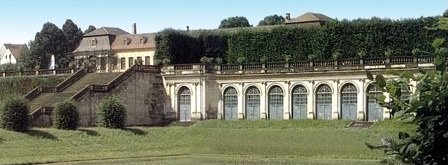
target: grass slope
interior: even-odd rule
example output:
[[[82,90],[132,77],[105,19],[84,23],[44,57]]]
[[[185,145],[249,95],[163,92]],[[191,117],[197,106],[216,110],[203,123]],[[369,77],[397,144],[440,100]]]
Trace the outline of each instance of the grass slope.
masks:
[[[383,156],[382,151],[372,151],[366,148],[363,142],[370,142],[377,143],[381,137],[394,136],[401,130],[411,130],[412,126],[390,121],[377,123],[370,129],[350,128],[345,128],[347,121],[319,121],[313,120],[291,121],[217,121],[204,121],[190,127],[135,127],[122,130],[117,130],[101,128],[83,128],[73,131],[65,131],[53,129],[33,129],[26,133],[19,133],[0,130],[0,164],[70,162],[70,164],[182,164],[376,164]]]

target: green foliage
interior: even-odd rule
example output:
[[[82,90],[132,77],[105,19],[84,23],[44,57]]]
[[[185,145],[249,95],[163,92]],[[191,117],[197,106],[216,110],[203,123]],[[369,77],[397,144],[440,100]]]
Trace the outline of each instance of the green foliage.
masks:
[[[66,37],[67,41],[66,48],[67,46],[67,52],[71,52],[75,50],[79,45],[82,39],[83,35],[81,28],[77,28],[79,27],[70,19],[67,19],[63,26],[62,25],[62,30],[64,33]]]
[[[100,103],[98,111],[97,110],[98,116],[98,124],[101,126],[109,128],[123,128],[125,127],[126,115],[126,109],[123,103],[115,96],[110,96],[104,100]]]
[[[82,33],[85,34],[92,32],[92,31],[96,30],[96,27],[92,25],[89,25],[87,29]]]
[[[26,132],[28,129],[30,123],[28,115],[29,111],[28,101],[22,97],[18,96],[11,96],[13,97],[9,97],[6,101],[4,101],[1,107],[1,123],[2,127],[8,130],[16,131],[19,132]]]
[[[53,123],[56,128],[59,129],[74,130],[78,128],[79,124],[79,113],[76,106],[72,101],[68,100],[57,103],[54,110],[52,114]]]
[[[387,102],[379,100],[380,104],[385,107],[391,109],[391,114],[397,118],[409,120],[417,126],[413,134],[409,134],[405,132],[398,133],[400,141],[390,140],[383,140],[383,145],[377,146],[369,144],[367,146],[373,149],[383,149],[388,156],[383,162],[390,164],[396,163],[397,161],[406,164],[445,164],[448,159],[448,111],[446,105],[448,102],[448,73],[446,65],[446,48],[439,48],[443,45],[444,39],[435,39],[432,45],[435,49],[434,54],[435,58],[433,63],[436,69],[431,71],[420,70],[416,77],[409,72],[404,72],[399,75],[397,71],[394,75],[400,78],[388,80],[386,84],[383,83],[384,79],[380,74],[375,80],[381,89],[389,93],[391,101]],[[402,88],[408,86],[411,80],[416,81],[417,83],[414,94],[411,96],[410,100],[402,99]]]
[[[189,32],[171,29],[164,29],[156,35],[155,41],[156,43],[156,47],[155,58],[161,60],[165,59],[169,59],[170,63],[177,64],[192,63],[196,63],[200,62],[200,59],[205,56],[214,58],[218,57],[223,58],[227,48],[226,37],[218,34],[214,32],[207,31]]]
[[[56,63],[59,66],[63,67],[68,65],[68,60],[66,64],[64,61],[66,57],[64,53],[67,53],[67,45],[68,41],[63,31],[53,23],[48,22],[43,25],[41,32],[36,33],[35,38],[31,47],[31,53],[34,60],[36,60],[40,68],[49,68],[49,64],[51,55],[55,55]]]
[[[248,27],[252,27],[252,25],[250,25],[248,19],[242,16],[234,16],[236,17],[231,17],[222,20],[219,26],[219,29],[231,28]]]
[[[0,81],[0,102],[8,97],[8,96],[17,94],[18,95],[24,95],[33,89],[38,86],[55,86],[60,83],[68,77],[65,76],[40,76],[36,77],[11,77],[1,78]]]
[[[159,33],[156,38],[156,58],[159,59],[169,58],[173,64],[186,63],[199,63],[201,57],[205,56],[214,58],[218,57],[225,59],[224,63],[238,63],[238,58],[244,56],[248,62],[260,62],[262,56],[267,56],[269,62],[283,62],[288,58],[290,62],[307,61],[309,55],[313,54],[315,60],[320,59],[332,59],[333,52],[340,52],[340,59],[353,58],[361,58],[384,57],[387,55],[392,55],[392,49],[394,56],[411,56],[415,48],[419,49],[423,52],[432,51],[431,41],[435,39],[435,36],[444,36],[448,40],[448,30],[430,30],[424,27],[432,26],[438,23],[437,17],[424,17],[416,19],[409,19],[395,20],[374,18],[370,19],[361,19],[349,21],[344,20],[331,22],[321,27],[295,27],[285,26],[265,27],[209,31],[193,31],[187,32],[170,29],[166,29]]]
[[[279,25],[284,24],[285,20],[285,18],[284,17],[280,15],[281,16],[274,14],[276,15],[267,16],[262,20],[258,23],[258,26],[276,25]]]

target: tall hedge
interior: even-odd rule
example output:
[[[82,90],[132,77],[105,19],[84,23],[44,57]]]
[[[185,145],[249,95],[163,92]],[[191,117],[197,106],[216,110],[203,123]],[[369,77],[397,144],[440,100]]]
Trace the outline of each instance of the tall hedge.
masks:
[[[423,17],[416,19],[409,19],[395,20],[375,18],[368,19],[346,20],[331,22],[321,27],[316,26],[312,27],[280,26],[269,28],[251,28],[228,30],[202,31],[192,31],[188,32],[169,29],[163,31],[158,34],[156,38],[157,45],[156,50],[156,58],[169,58],[173,64],[184,63],[199,63],[201,56],[214,57],[220,57],[229,63],[237,63],[239,58],[245,60],[245,62],[260,62],[262,58],[267,58],[267,61],[285,61],[286,57],[290,57],[290,61],[300,61],[307,60],[308,56],[312,55],[318,59],[331,59],[331,55],[335,52],[340,53],[340,58],[354,58],[358,52],[365,52],[367,57],[382,57],[387,50],[394,56],[402,56],[411,55],[413,49],[417,48],[425,51],[431,51],[431,43],[435,36],[443,36],[448,39],[448,31],[444,30],[429,30],[425,27],[430,27],[437,24],[438,17]],[[214,49],[215,52],[211,53],[206,52]]]
[[[54,125],[57,129],[74,130],[78,129],[79,123],[79,113],[76,106],[73,102],[69,100],[65,100],[65,101],[60,102],[56,105],[54,110],[52,114],[52,118]]]

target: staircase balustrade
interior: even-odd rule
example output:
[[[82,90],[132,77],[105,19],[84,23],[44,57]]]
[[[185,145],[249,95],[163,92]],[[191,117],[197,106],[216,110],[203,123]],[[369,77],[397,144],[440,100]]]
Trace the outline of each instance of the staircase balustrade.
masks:
[[[61,92],[62,91],[74,83],[87,74],[87,69],[85,68],[79,70],[67,79],[62,82],[55,87],[57,88],[56,90],[57,92]]]
[[[42,87],[36,86],[38,87],[36,87],[25,95],[24,98],[29,99],[27,100],[31,100],[35,98],[40,95],[42,91]]]

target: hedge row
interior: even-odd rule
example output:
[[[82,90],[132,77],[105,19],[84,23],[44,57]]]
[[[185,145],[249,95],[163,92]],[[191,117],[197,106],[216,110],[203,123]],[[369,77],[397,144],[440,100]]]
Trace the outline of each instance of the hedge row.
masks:
[[[167,29],[159,33],[156,37],[156,58],[161,59],[168,58],[173,64],[186,63],[199,63],[201,57],[205,56],[210,57],[220,57],[229,63],[246,62],[260,62],[261,59],[269,61],[285,61],[288,57],[288,60],[295,61],[307,60],[311,56],[317,59],[327,59],[332,58],[332,54],[336,52],[340,53],[340,58],[351,58],[355,57],[359,54],[369,57],[379,57],[384,56],[386,51],[392,52],[392,55],[400,56],[412,54],[412,50],[417,48],[426,51],[432,51],[431,44],[430,44],[435,37],[444,37],[448,39],[448,31],[438,30],[429,30],[424,27],[433,27],[438,21],[438,17],[423,17],[416,19],[409,19],[395,20],[374,18],[370,19],[361,19],[349,21],[345,20],[331,22],[322,27],[315,27],[277,26],[270,28],[247,28],[236,30],[193,31],[189,32]]]

